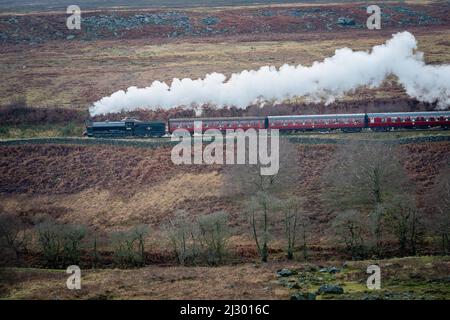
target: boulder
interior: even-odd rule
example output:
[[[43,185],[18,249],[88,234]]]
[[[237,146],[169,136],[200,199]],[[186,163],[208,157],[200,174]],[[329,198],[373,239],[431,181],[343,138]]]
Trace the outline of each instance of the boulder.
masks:
[[[333,274],[337,273],[341,271],[340,269],[333,266],[334,267],[329,268],[328,271],[329,273]]]
[[[287,268],[283,268],[283,269],[277,271],[277,275],[280,277],[288,277],[296,274],[296,272],[288,269]]]
[[[343,17],[339,17],[337,21],[337,24],[344,26],[351,26],[356,24],[355,20],[352,18]]]
[[[344,292],[343,288],[341,286],[337,285],[325,284],[320,287],[317,292],[319,294],[343,294]]]
[[[316,294],[312,293],[309,292],[305,293],[298,292],[298,293],[293,294],[290,299],[293,300],[316,300]]]

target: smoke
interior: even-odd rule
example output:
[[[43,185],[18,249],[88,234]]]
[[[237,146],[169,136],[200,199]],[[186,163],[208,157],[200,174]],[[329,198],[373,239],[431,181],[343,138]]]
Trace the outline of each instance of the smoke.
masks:
[[[180,106],[197,108],[208,103],[219,107],[232,106],[243,108],[251,104],[266,101],[278,102],[295,97],[305,97],[308,101],[329,103],[362,86],[374,88],[380,86],[384,79],[394,74],[409,96],[425,102],[437,102],[441,109],[450,105],[450,65],[425,65],[422,52],[416,52],[418,42],[409,31],[396,34],[383,45],[374,46],[370,52],[356,51],[346,48],[336,50],[334,55],[319,62],[315,62],[310,66],[293,66],[285,64],[278,69],[272,66],[264,66],[259,69],[232,74],[230,78],[220,73],[207,74],[204,79],[173,79],[170,86],[163,82],[156,81],[149,87],[144,88],[130,87],[125,91],[121,90],[94,103],[90,110],[92,116],[102,114],[143,109],[170,108]]]

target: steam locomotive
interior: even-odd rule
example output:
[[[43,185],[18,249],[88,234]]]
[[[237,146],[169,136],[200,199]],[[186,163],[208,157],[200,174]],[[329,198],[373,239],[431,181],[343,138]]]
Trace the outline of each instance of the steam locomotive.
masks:
[[[284,133],[316,131],[326,132],[338,130],[345,132],[360,132],[365,128],[375,131],[389,131],[397,129],[408,129],[412,130],[436,128],[450,129],[450,111],[441,111],[439,112],[416,112],[382,113],[337,114],[315,115],[297,115],[254,117],[194,118],[169,119],[166,127],[166,123],[162,121],[143,122],[135,119],[125,119],[121,121],[109,122],[92,122],[88,123],[86,132],[88,137],[161,137],[167,134],[172,134],[178,129],[183,129],[192,134],[196,131],[200,131],[196,122],[201,122],[201,130],[216,129],[221,131],[243,129],[277,129]]]

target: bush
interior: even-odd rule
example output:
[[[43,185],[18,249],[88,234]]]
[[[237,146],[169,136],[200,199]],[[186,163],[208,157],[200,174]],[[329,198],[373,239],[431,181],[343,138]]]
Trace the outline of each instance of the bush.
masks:
[[[2,259],[4,263],[13,262],[16,264],[21,262],[21,257],[23,253],[27,252],[29,244],[31,240],[31,234],[27,232],[26,227],[23,223],[21,219],[16,216],[11,215],[7,214],[2,214],[0,217],[0,248],[2,249],[0,252]]]
[[[333,227],[337,236],[339,240],[344,242],[346,249],[351,256],[353,260],[363,259],[366,255],[366,249],[364,243],[364,223],[362,220],[360,212],[355,210],[348,210],[342,212],[337,215],[333,223]]]
[[[214,265],[218,265],[224,263],[227,255],[227,242],[230,234],[228,224],[229,217],[227,213],[223,212],[218,212],[203,216],[198,218],[198,229],[200,242],[204,250],[204,253],[208,263]]]
[[[62,127],[60,131],[61,136],[81,136],[83,131],[82,127],[78,126],[76,126],[76,124],[72,122],[70,122],[70,123]]]
[[[144,225],[140,225],[127,231],[121,231],[113,233],[111,237],[114,251],[114,261],[117,266],[122,267],[136,267],[145,265],[145,239],[148,234],[148,227]]]
[[[38,238],[38,242],[42,250],[43,258],[47,267],[53,268],[58,267],[61,259],[63,244],[61,230],[60,226],[51,221],[46,221],[37,226]]]
[[[70,265],[79,265],[80,261],[81,241],[85,238],[86,234],[86,228],[81,225],[67,225],[61,227],[63,239],[64,248],[63,246],[63,265],[67,266]]]
[[[179,264],[185,265],[189,262],[193,263],[198,257],[197,234],[197,229],[195,225],[184,216],[184,212],[180,213],[178,215],[175,219],[169,220],[168,224],[166,227],[166,229],[171,247]]]
[[[37,226],[38,238],[38,242],[42,250],[43,257],[46,266],[51,268],[64,267],[74,264],[79,264],[80,262],[81,242],[84,238],[86,234],[86,227],[79,225],[60,225],[50,220],[44,222]]]

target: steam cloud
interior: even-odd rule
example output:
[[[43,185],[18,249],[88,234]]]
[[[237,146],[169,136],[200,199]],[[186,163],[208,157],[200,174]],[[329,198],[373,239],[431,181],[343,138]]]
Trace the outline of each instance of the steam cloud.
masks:
[[[140,109],[170,108],[179,106],[194,107],[209,104],[219,106],[234,106],[244,108],[250,104],[265,101],[279,102],[294,97],[304,97],[313,102],[324,101],[328,103],[362,86],[377,88],[388,75],[395,75],[409,96],[425,102],[437,102],[440,109],[450,105],[450,65],[426,65],[423,60],[423,53],[417,51],[417,41],[411,33],[405,31],[395,35],[383,45],[374,46],[371,52],[356,51],[346,48],[336,50],[334,56],[325,59],[321,62],[315,62],[310,66],[293,66],[285,64],[278,69],[272,66],[264,66],[258,70],[244,71],[234,74],[228,80],[224,74],[216,73],[207,74],[204,79],[173,79],[171,86],[157,80],[149,87],[144,88],[130,87],[125,91],[121,90],[94,103],[90,110],[91,116]]]

